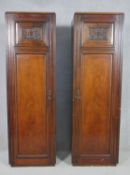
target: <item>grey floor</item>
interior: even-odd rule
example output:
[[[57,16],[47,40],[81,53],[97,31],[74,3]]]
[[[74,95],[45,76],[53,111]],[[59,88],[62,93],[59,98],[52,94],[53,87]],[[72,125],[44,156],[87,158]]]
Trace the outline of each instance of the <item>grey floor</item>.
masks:
[[[120,151],[120,159],[119,164],[115,167],[95,167],[91,166],[87,167],[73,167],[71,164],[71,156],[66,153],[59,152],[57,158],[56,166],[54,167],[12,167],[8,164],[8,155],[7,151],[1,151],[0,154],[0,175],[81,175],[105,175],[129,175],[130,173],[130,152],[121,150],[123,151]]]

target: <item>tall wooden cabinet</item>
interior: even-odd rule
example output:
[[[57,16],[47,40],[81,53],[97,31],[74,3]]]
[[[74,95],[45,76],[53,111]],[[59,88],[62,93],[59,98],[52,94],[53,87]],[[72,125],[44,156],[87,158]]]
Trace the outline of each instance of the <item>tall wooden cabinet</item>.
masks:
[[[121,95],[121,86],[122,52],[122,36],[123,14],[117,13],[76,13],[74,17],[73,34],[74,47],[73,54],[73,124],[72,147],[72,161],[74,165],[114,165],[118,162],[119,142],[120,113]]]
[[[14,166],[51,165],[55,165],[55,82],[54,78],[55,68],[55,37],[56,33],[55,28],[55,13],[35,13],[7,12],[6,16],[8,32],[7,59],[7,80],[8,102],[8,124],[9,130],[9,160],[11,165]]]

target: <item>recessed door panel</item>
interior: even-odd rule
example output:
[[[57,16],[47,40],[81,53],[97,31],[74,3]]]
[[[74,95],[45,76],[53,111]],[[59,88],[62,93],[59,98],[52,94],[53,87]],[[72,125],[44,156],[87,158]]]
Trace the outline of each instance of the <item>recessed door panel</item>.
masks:
[[[43,55],[21,54],[20,54],[16,56],[17,62],[17,74],[16,72],[17,77],[17,81],[16,85],[17,89],[17,93],[16,97],[17,103],[17,120],[18,134],[17,138],[18,144],[18,154],[20,155],[24,155],[47,154],[48,150],[48,146],[47,139],[48,135],[47,130],[47,125],[46,104],[46,57]]]
[[[83,54],[81,60],[82,64],[81,69],[81,107],[82,114],[80,118],[80,123],[81,121],[80,128],[79,132],[80,134],[79,136],[80,142],[79,141],[80,146],[80,153],[83,154],[110,154],[110,131],[109,133],[110,128],[110,124],[111,92],[111,87],[112,65],[112,55],[106,54]]]

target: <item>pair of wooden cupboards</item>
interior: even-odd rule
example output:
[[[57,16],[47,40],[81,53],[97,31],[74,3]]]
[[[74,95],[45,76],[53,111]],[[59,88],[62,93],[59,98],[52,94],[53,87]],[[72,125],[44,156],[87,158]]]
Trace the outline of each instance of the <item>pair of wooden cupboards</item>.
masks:
[[[123,13],[76,13],[74,17],[73,32],[73,114],[72,119],[73,123],[72,130],[72,161],[74,165],[114,165],[118,163],[119,141],[120,111],[121,95],[122,49],[122,37]],[[9,144],[9,161],[12,166],[54,165],[56,160],[56,149],[55,102],[55,73],[56,21],[54,13],[27,13],[7,12],[6,17],[8,29],[7,71],[8,108]]]

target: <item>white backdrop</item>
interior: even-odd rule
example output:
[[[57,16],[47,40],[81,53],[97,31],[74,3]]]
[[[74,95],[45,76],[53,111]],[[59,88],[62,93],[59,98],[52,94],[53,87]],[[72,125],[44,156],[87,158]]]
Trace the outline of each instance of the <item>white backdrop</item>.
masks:
[[[6,101],[7,103],[6,96],[6,68],[5,63],[6,57],[5,53],[6,39],[6,32],[5,19],[4,15],[5,11],[40,11],[42,12],[47,11],[51,11],[56,12],[57,26],[65,27],[66,26],[70,27],[74,12],[80,11],[89,12],[89,11],[96,12],[100,11],[109,12],[125,12],[124,37],[124,48],[123,53],[124,51],[123,62],[123,78],[122,91],[121,126],[121,130],[120,149],[126,149],[130,148],[130,78],[129,80],[130,72],[130,0],[1,0],[0,3],[0,150],[7,149],[7,110]],[[65,48],[61,45],[61,41],[60,44],[57,44],[58,50],[62,49],[63,54]],[[64,39],[67,43],[65,34],[63,34],[62,40],[64,43]],[[58,136],[59,140],[65,138],[60,138],[60,133]],[[67,52],[66,48],[65,52]],[[58,36],[58,31],[57,34]],[[58,111],[58,106],[57,109]],[[71,122],[71,117],[70,120]]]

